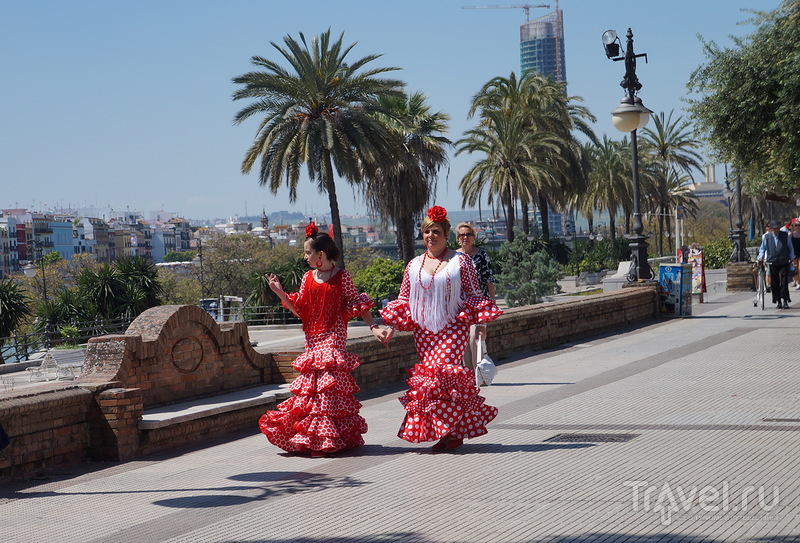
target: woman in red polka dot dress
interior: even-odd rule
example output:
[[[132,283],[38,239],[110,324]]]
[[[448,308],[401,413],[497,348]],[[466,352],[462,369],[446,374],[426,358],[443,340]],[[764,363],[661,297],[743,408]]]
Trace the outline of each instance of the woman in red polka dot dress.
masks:
[[[306,230],[307,239],[304,246],[305,259],[314,268],[304,275],[299,292],[286,295],[276,275],[268,275],[269,288],[278,295],[284,305],[302,320],[305,337],[305,351],[293,362],[293,366],[300,374],[289,387],[294,396],[278,405],[276,411],[268,411],[259,420],[260,429],[273,444],[287,451],[306,453],[317,456],[357,447],[364,444],[362,436],[367,430],[367,424],[359,414],[361,404],[353,395],[360,390],[350,372],[360,365],[360,357],[346,351],[347,320],[361,315],[379,341],[387,343],[393,333],[389,328],[382,329],[375,323],[369,310],[374,304],[366,294],[358,293],[349,274],[344,270],[336,268],[335,263],[340,257],[339,249],[327,234],[319,232],[312,222]]]
[[[447,248],[450,225],[446,210],[439,206],[432,206],[422,224],[422,233],[426,251],[410,262],[405,270],[399,296],[380,312],[384,322],[401,330],[413,332],[419,361],[409,372],[409,389],[400,400],[405,407],[406,414],[398,435],[403,439],[412,442],[438,441],[433,447],[434,451],[453,450],[462,445],[464,439],[486,434],[486,424],[497,416],[497,408],[486,405],[476,385],[473,371],[461,363],[471,324],[477,324],[476,335],[485,336],[485,323],[495,319],[502,313],[492,300],[481,293],[476,272],[470,257]]]

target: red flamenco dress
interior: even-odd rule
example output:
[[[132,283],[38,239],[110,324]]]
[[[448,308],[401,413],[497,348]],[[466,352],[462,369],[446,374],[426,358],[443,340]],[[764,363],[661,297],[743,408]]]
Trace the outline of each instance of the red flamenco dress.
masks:
[[[491,299],[481,294],[476,272],[469,256],[459,253],[452,257],[445,267],[432,276],[423,269],[425,253],[412,260],[406,268],[398,298],[388,304],[381,312],[384,324],[390,324],[401,330],[413,332],[419,362],[409,371],[407,382],[409,389],[400,400],[407,412],[398,434],[400,438],[413,443],[439,440],[446,436],[456,439],[473,438],[487,433],[486,424],[496,417],[498,409],[485,404],[485,398],[480,396],[473,371],[461,363],[463,353],[469,338],[469,325],[495,320],[502,312]]]
[[[304,275],[299,292],[288,295],[302,321],[305,335],[305,351],[292,364],[300,374],[288,388],[295,395],[278,405],[276,411],[268,411],[259,419],[259,427],[271,443],[287,451],[309,453],[318,452],[329,453],[354,448],[365,444],[361,435],[367,431],[366,421],[359,414],[361,404],[353,395],[361,390],[350,372],[360,365],[359,356],[346,351],[347,321],[362,314],[375,304],[367,295],[358,293],[349,274],[341,269],[326,282],[318,283],[312,270]]]

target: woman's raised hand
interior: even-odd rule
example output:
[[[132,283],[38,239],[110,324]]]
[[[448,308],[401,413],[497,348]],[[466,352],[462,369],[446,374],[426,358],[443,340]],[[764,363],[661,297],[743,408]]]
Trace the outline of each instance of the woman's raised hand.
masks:
[[[267,279],[269,288],[275,293],[279,295],[284,294],[282,286],[277,276],[273,274],[264,274]]]

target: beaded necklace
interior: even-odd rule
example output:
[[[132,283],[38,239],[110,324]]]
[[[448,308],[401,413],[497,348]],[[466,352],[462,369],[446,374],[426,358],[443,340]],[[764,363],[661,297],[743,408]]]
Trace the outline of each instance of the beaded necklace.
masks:
[[[428,249],[423,253],[423,257],[422,262],[420,268],[418,272],[418,282],[421,287],[425,290],[429,290],[435,281],[435,277],[443,263],[442,257],[447,253],[448,249],[446,246],[445,248],[438,257],[431,256],[435,258],[441,262],[439,262],[431,275],[431,280],[427,286],[424,285],[421,278],[421,273],[424,267],[428,253]]]

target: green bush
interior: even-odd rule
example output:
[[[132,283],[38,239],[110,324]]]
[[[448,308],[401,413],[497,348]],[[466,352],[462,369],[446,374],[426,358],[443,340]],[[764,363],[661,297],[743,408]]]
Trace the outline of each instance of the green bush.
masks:
[[[726,268],[734,248],[733,242],[729,240],[720,240],[707,243],[703,247],[703,251],[704,265],[705,269],[719,269]]]
[[[500,265],[501,272],[495,275],[495,282],[498,294],[504,298],[510,307],[540,303],[543,296],[554,294],[560,292],[560,287],[557,282],[562,276],[560,265],[548,251],[543,249],[531,250],[537,244],[524,238],[524,234],[516,237],[514,242],[503,243],[497,254],[497,259]]]
[[[384,299],[396,297],[400,287],[405,267],[403,262],[382,258],[377,258],[366,267],[355,274],[354,283],[358,291],[366,293],[376,304],[374,312],[379,309]]]

